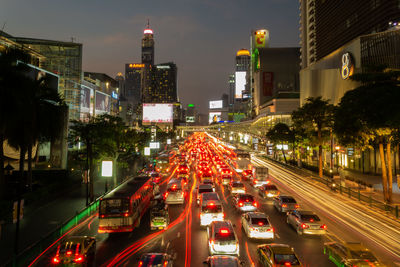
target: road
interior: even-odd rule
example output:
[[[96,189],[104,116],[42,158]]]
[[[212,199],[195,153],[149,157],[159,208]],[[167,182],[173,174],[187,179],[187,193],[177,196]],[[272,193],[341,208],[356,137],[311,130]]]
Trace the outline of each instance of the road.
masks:
[[[354,201],[329,191],[321,186],[277,165],[272,164],[257,156],[253,156],[253,164],[266,166],[270,169],[271,179],[278,187],[282,194],[288,194],[294,196],[302,209],[311,210],[317,213],[328,226],[328,235],[321,237],[299,236],[286,222],[286,214],[279,214],[270,201],[259,197],[256,190],[249,183],[245,182],[247,192],[255,196],[259,206],[259,210],[268,215],[275,230],[276,237],[273,243],[282,243],[292,245],[304,266],[335,266],[323,252],[323,243],[329,241],[361,241],[374,251],[376,255],[389,266],[396,266],[396,262],[400,262],[399,251],[399,224],[393,220],[384,217],[384,214],[374,213],[371,217],[371,210]],[[174,256],[174,266],[202,266],[202,262],[208,257],[208,241],[206,228],[200,226],[200,218],[199,209],[195,200],[195,189],[199,183],[195,168],[195,162],[191,162],[190,189],[185,205],[169,205],[169,212],[171,220],[170,226],[166,230],[156,231],[150,231],[148,211],[142,219],[140,226],[130,233],[110,234],[97,234],[98,220],[96,216],[90,218],[72,231],[69,235],[89,235],[96,236],[97,243],[96,260],[96,266],[137,266],[141,255],[148,252],[165,252]],[[231,220],[233,224],[240,243],[240,259],[244,266],[258,266],[256,250],[257,246],[267,242],[248,239],[241,227],[241,214],[234,209],[231,197],[224,186],[217,184],[216,191],[222,200],[226,219]],[[35,262],[34,266],[48,266],[54,254],[55,247],[52,247]],[[166,182],[176,175],[174,170],[171,175],[165,177]],[[232,169],[235,179],[240,180],[239,175]],[[214,176],[218,175],[217,170],[213,168]],[[160,190],[165,190],[165,181]]]

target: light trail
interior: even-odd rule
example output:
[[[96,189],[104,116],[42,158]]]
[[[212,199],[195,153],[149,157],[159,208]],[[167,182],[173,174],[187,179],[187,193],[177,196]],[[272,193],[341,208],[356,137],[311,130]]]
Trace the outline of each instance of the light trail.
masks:
[[[327,189],[314,184],[295,173],[279,166],[255,157],[254,161],[261,165],[268,166],[276,179],[287,186],[291,187],[296,190],[295,193],[306,200],[311,205],[318,209],[325,209],[329,215],[334,217],[338,221],[346,225],[350,228],[358,232],[383,248],[398,260],[400,260],[400,224],[396,221],[372,210],[368,207],[363,206],[356,202],[338,194],[332,196],[326,192]],[[391,221],[389,224],[387,221]]]
[[[247,256],[248,260],[249,259],[251,266],[255,267],[253,266],[255,266],[254,262],[251,257],[248,249],[248,244],[246,240],[245,245]]]

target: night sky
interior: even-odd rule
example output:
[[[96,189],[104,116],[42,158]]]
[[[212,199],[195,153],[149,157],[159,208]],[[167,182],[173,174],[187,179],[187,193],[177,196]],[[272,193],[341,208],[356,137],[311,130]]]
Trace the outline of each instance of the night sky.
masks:
[[[154,32],[155,44],[155,63],[174,62],[178,65],[178,91],[181,102],[185,104],[194,103],[203,112],[207,112],[208,100],[218,100],[222,94],[228,92],[228,75],[234,71],[234,62],[236,50],[249,47],[251,29],[264,28],[270,30],[271,47],[299,46],[299,0],[146,0],[142,1],[132,0],[2,0],[0,6],[0,28],[5,24],[4,31],[15,36],[70,41],[73,36],[75,42],[83,43],[83,71],[104,72],[114,78],[118,71],[124,73],[124,63],[141,62],[141,38],[148,19]]]

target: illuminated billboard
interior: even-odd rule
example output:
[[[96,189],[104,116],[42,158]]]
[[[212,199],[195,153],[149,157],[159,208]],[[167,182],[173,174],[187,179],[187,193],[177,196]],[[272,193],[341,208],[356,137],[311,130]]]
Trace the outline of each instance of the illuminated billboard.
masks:
[[[252,40],[253,47],[251,48],[262,48],[269,47],[269,31],[265,29],[261,29],[253,32],[253,42]]]
[[[210,112],[209,115],[209,122],[210,124],[214,122],[219,122],[221,119],[221,112]]]
[[[193,116],[186,116],[186,122],[189,123],[194,123],[195,121],[195,117]]]
[[[223,108],[223,100],[218,100],[214,101],[209,101],[209,109],[214,109]]]
[[[99,91],[96,91],[95,94],[95,109],[96,115],[99,115],[105,113],[109,113],[110,111],[110,104],[111,100],[110,96]]]
[[[235,98],[237,99],[241,99],[242,97],[242,91],[245,90],[246,80],[246,72],[244,71],[238,71],[236,72],[235,73]]]
[[[172,123],[173,121],[173,104],[160,104],[150,103],[147,103],[143,104],[143,123]]]

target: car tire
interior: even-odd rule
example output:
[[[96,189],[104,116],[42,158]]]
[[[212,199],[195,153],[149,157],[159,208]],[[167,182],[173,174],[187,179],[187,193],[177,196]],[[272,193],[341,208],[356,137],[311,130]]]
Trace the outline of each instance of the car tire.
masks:
[[[298,227],[297,230],[298,235],[302,235],[303,234],[303,230],[300,230]]]

